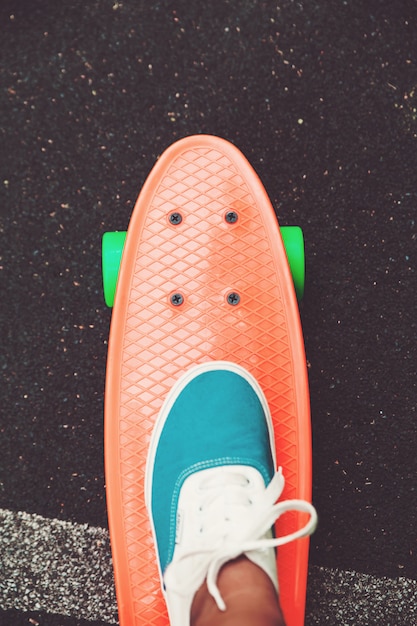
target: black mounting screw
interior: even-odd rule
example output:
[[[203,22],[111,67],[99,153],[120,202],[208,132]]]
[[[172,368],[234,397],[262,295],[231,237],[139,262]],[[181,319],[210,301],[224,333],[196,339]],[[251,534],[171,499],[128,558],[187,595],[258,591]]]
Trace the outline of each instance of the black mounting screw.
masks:
[[[234,211],[228,211],[225,216],[225,218],[226,222],[232,224],[237,222],[238,218],[238,214]]]
[[[171,296],[171,303],[175,306],[179,306],[184,302],[184,298],[181,293],[176,293]]]
[[[227,299],[228,304],[229,304],[232,306],[236,306],[240,301],[240,296],[239,294],[235,292],[232,292],[228,294]]]
[[[178,212],[174,212],[169,215],[169,220],[171,224],[175,225],[179,225],[182,221],[182,215]]]

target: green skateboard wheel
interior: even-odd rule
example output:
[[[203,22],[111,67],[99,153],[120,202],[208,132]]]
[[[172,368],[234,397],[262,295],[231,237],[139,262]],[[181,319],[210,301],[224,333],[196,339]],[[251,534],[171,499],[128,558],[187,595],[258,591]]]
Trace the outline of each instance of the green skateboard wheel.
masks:
[[[302,229],[297,226],[285,226],[280,228],[280,230],[287,256],[298,301],[300,302],[303,298],[305,282],[305,262],[304,239]]]
[[[108,307],[113,307],[120,266],[123,251],[126,237],[126,231],[119,231],[115,232],[105,232],[102,239],[102,269],[103,287],[105,302]]]

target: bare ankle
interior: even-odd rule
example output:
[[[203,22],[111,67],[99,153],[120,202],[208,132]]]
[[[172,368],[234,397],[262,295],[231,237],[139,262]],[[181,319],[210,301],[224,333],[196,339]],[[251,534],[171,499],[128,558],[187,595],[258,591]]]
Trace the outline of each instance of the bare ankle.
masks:
[[[218,576],[217,584],[227,608],[225,612],[220,611],[204,583],[197,592],[193,602],[191,614],[191,626],[230,626],[238,624],[240,626],[285,626],[285,624],[274,585],[266,573],[243,555],[237,559],[226,564],[221,570]]]

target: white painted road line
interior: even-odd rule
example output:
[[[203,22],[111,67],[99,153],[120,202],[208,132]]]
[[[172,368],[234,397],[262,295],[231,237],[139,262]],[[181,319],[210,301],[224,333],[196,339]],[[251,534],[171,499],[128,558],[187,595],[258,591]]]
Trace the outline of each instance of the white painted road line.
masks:
[[[100,620],[113,623],[117,620],[117,613],[108,532],[104,529],[45,518],[41,516],[22,512],[17,513],[0,509],[0,609],[14,608],[23,611],[42,611],[92,620]]]
[[[417,581],[403,577],[395,579],[373,576],[350,571],[316,567],[311,567],[309,578],[306,626],[320,625],[339,626],[353,625],[358,626],[417,626]]]
[[[117,622],[117,613],[108,533],[105,529],[51,519],[37,515],[0,509],[0,609],[17,609],[23,611],[40,611],[90,620],[99,620],[110,623]],[[350,571],[335,570],[313,566],[310,570],[308,602],[307,626],[318,624],[368,626],[383,624],[387,626],[410,626],[417,623],[417,581],[404,578],[395,579],[381,578]]]

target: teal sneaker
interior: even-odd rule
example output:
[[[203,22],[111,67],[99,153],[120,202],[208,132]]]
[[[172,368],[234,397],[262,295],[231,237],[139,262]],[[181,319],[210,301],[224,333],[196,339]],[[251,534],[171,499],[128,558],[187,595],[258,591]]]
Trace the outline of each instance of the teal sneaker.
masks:
[[[310,503],[296,500],[276,504],[285,486],[281,468],[276,471],[276,463],[272,420],[266,399],[258,383],[248,371],[234,363],[216,361],[194,367],[177,381],[166,400],[156,421],[149,449],[145,480],[145,496],[156,547],[162,588],[168,610],[171,626],[189,626],[191,607],[196,592],[205,581],[220,610],[227,609],[216,585],[218,573],[223,565],[243,554],[267,573],[278,592],[275,547],[314,532],[317,520],[315,509]],[[300,510],[311,514],[305,527],[286,537],[275,538],[272,529],[277,518],[287,510]]]

